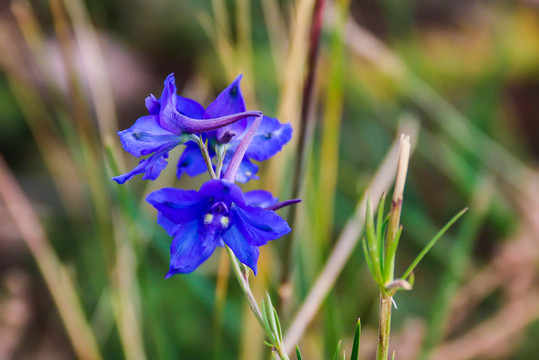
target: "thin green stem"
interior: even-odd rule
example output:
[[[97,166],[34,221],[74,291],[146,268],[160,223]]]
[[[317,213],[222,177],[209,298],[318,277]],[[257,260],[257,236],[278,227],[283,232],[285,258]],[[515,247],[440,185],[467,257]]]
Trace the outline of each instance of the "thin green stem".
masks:
[[[269,339],[275,338],[276,333],[275,335],[265,325],[262,313],[258,306],[250,287],[246,273],[243,272],[237,260],[235,255],[228,245],[225,244],[225,248],[228,254],[232,264],[232,268],[238,282],[243,292],[247,299],[250,308],[262,329],[263,329]],[[282,342],[279,342],[275,344],[274,343],[275,349],[279,356],[283,360],[290,360],[285,350],[284,346]]]
[[[395,258],[398,242],[397,233],[399,232],[400,220],[403,198],[403,194],[406,178],[410,153],[410,136],[401,135],[399,162],[398,165],[396,178],[387,231],[384,265],[384,278],[386,285],[394,280],[394,270]]]
[[[200,149],[209,172],[211,179],[215,179],[219,178],[217,177],[212,165],[211,157],[210,156],[206,145],[203,141],[201,137],[194,135],[190,136],[198,145]]]
[[[246,266],[240,266],[240,265],[234,253],[226,243],[225,248],[232,264],[232,268],[238,282],[246,298],[250,308],[262,329],[263,329],[269,339],[277,339],[277,334],[273,334],[269,328],[265,325],[262,313],[258,306],[250,287],[248,279],[249,271]],[[199,136],[192,135],[191,139],[197,142],[205,161],[209,174],[212,179],[219,179],[226,150],[226,146],[217,146],[216,150],[217,162],[216,166],[217,174],[213,169],[211,159],[206,145]],[[289,360],[289,359],[282,341],[275,341],[274,348],[281,360]]]
[[[225,248],[229,256],[232,263],[232,268],[234,273],[243,292],[246,297],[250,307],[261,327],[265,330],[265,327],[261,311],[260,310],[253,295],[248,281],[244,275],[239,265],[235,255],[228,245],[225,244]]]
[[[381,292],[380,297],[380,305],[379,326],[378,343],[376,360],[387,360],[389,351],[389,344],[391,321],[391,316],[392,296]]]

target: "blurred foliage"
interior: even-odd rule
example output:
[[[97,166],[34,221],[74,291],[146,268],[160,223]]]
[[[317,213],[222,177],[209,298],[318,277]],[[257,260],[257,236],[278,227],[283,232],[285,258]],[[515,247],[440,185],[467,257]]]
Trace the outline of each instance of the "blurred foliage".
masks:
[[[400,274],[439,228],[464,206],[470,206],[470,218],[450,231],[415,270],[414,291],[397,294],[392,343],[399,359],[431,358],[436,359],[532,359],[538,351],[539,201],[537,165],[539,149],[539,10],[535,1],[496,2],[419,0],[412,2],[366,0],[350,2],[349,21],[364,32],[358,37],[339,19],[335,1],[328,2],[322,36],[314,109],[315,129],[310,162],[304,182],[304,197],[294,229],[292,274],[296,285],[281,318],[285,330],[327,259],[345,225],[399,131],[419,128],[405,192],[402,219],[404,230],[396,265]],[[228,281],[227,265],[218,252],[193,274],[164,279],[168,266],[170,240],[143,199],[149,191],[165,186],[198,187],[204,179],[175,180],[172,168],[180,154],[173,152],[163,178],[152,184],[136,179],[122,187],[109,180],[138,161],[123,154],[114,130],[126,128],[146,112],[143,99],[151,92],[159,96],[165,76],[175,71],[180,93],[205,104],[238,73],[243,73],[248,107],[293,124],[297,135],[312,1],[199,1],[11,0],[0,4],[0,151],[45,228],[48,242],[70,276],[101,356],[108,359],[248,359],[269,358],[237,284]],[[45,281],[4,204],[0,201],[0,340],[0,355],[14,359],[81,357]],[[360,248],[356,246],[331,292],[300,343],[303,359],[331,359],[338,339],[343,339],[341,350],[351,351],[353,339],[352,326],[361,317],[361,358],[369,358],[375,346],[377,320],[377,290],[368,273]],[[281,238],[261,250],[259,275],[251,281],[260,300],[266,289],[278,299],[285,247]],[[289,196],[296,143],[263,167],[262,180],[247,187],[269,186],[281,199]],[[11,319],[10,306],[15,301],[26,310],[26,315]],[[333,104],[326,100],[336,91],[343,91]],[[335,137],[324,139],[332,125]],[[279,17],[271,17],[271,9],[279,9]],[[97,72],[105,70],[106,83]],[[339,41],[339,25],[345,36]]]

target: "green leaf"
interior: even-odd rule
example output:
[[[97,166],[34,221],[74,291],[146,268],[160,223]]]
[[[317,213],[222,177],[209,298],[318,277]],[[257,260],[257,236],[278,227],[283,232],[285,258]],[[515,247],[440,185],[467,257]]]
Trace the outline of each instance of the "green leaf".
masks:
[[[366,237],[368,245],[369,255],[372,265],[374,272],[373,276],[378,284],[382,284],[382,274],[381,269],[382,265],[380,261],[380,249],[376,235],[374,220],[369,199],[367,197],[366,206]]]
[[[413,288],[415,281],[415,276],[413,272],[412,272],[409,277],[408,281],[411,287]]]
[[[370,273],[376,283],[381,286],[381,282],[380,284],[377,280],[377,277],[370,257],[367,243],[366,239],[364,238],[362,241],[363,248],[365,256],[365,259]]]
[[[385,238],[385,229],[387,226],[388,216],[384,221],[384,209],[386,198],[386,193],[384,192],[381,197],[379,202],[377,214],[377,218],[375,226],[376,237],[378,242],[379,252],[380,258],[379,256],[381,267],[381,273],[384,274],[384,260]]]
[[[359,358],[359,351],[361,336],[361,323],[359,318],[356,325],[355,331],[352,349],[350,360],[358,360]]]
[[[436,243],[453,224],[468,210],[468,208],[464,208],[449,221],[429,242],[415,259],[405,272],[401,279],[407,279],[407,278],[427,253]]]
[[[297,360],[303,360],[301,354],[300,350],[298,345],[296,345],[296,352]]]
[[[271,340],[276,344],[282,342],[282,336],[280,328],[280,324],[275,310],[272,304],[271,299],[268,292],[266,292],[265,300],[263,305],[266,307],[266,314],[273,337]]]
[[[267,334],[271,334],[270,339],[268,339],[274,343],[276,342],[270,319],[268,316],[268,312],[267,305],[268,307],[267,300],[263,298],[262,304],[262,308],[261,312],[262,312],[263,321],[265,328]],[[274,346],[273,344],[270,346]]]
[[[275,308],[273,308],[273,314],[275,322],[277,326],[277,333],[279,342],[281,343],[283,342],[282,335],[282,331],[279,318]]]
[[[339,341],[337,345],[336,351],[335,351],[334,355],[333,360],[339,360],[339,356],[341,345],[341,341]]]

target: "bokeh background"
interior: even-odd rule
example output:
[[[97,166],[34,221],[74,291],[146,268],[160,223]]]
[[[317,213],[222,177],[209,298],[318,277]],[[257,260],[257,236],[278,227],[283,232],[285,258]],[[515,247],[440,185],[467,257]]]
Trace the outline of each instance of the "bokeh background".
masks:
[[[172,0],[2,0],[0,7],[0,359],[268,359],[270,353],[229,269],[227,258],[219,250],[193,274],[164,279],[168,267],[170,238],[155,222],[155,213],[144,200],[148,192],[166,186],[197,189],[206,177],[175,179],[174,165],[181,151],[172,151],[168,167],[156,183],[135,179],[120,187],[109,179],[135,166],[137,160],[123,152],[116,133],[147,113],[143,101],[149,93],[160,95],[165,77],[174,71],[180,93],[206,106],[240,72],[247,106],[294,125],[294,138],[285,150],[262,167],[261,180],[247,184],[245,189],[268,188],[281,198],[291,197],[297,163],[303,174],[299,181],[303,202],[295,212],[282,212],[294,226],[293,236],[274,241],[262,249],[259,276],[250,280],[259,300],[267,289],[279,308],[284,329],[288,328],[320,273],[337,269],[338,276],[301,338],[300,345],[305,359],[330,359],[339,340],[348,351],[357,317],[362,323],[361,358],[373,358],[378,317],[378,291],[368,272],[358,240],[342,232],[346,225],[363,225],[358,206],[365,193],[391,189],[395,165],[395,142],[402,131],[412,136],[413,148],[402,215],[404,230],[397,256],[397,274],[402,272],[434,234],[456,213],[467,206],[471,209],[433,249],[416,270],[414,290],[396,295],[391,344],[397,359],[534,359],[539,351],[539,15],[538,1],[344,0],[324,1]],[[322,14],[318,56],[313,69],[309,50],[318,42],[312,33],[314,13]],[[353,244],[338,266],[326,262],[337,243]],[[307,131],[306,153],[296,150],[303,131]],[[309,109],[306,128],[301,126],[302,104]],[[311,96],[304,96],[304,82],[312,75]],[[323,2],[322,12],[313,10]]]

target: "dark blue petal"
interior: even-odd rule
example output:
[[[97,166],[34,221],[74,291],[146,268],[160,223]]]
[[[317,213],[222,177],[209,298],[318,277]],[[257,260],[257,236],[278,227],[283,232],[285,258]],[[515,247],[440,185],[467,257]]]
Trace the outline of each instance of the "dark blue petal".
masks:
[[[193,142],[188,142],[185,149],[182,154],[178,162],[177,175],[179,180],[184,172],[193,177],[198,175],[204,173],[207,169],[204,159],[199,148],[197,144]]]
[[[163,227],[166,231],[169,236],[174,237],[179,229],[180,229],[182,224],[180,223],[175,223],[169,219],[160,212],[158,212],[157,217],[157,223]]]
[[[214,203],[219,202],[224,202],[230,210],[231,205],[231,201],[241,206],[245,205],[245,201],[243,193],[240,187],[232,183],[222,180],[216,180],[210,180],[203,184],[199,191],[201,195],[207,198],[210,198]]]
[[[174,121],[177,112],[176,107],[178,98],[176,95],[176,88],[174,74],[170,74],[166,79],[164,83],[164,89],[161,96],[160,100],[160,106],[159,121],[161,126],[171,132],[178,134],[182,134],[183,132],[177,121]]]
[[[164,188],[153,192],[147,196],[146,201],[156,208],[164,217],[176,224],[189,222],[204,216],[210,204],[208,197],[194,190],[185,190],[173,188]],[[164,226],[168,231],[170,230]]]
[[[262,122],[245,154],[249,158],[259,161],[263,161],[273,156],[280,151],[285,144],[289,142],[292,136],[292,126],[288,123],[282,124],[276,119],[264,116]]]
[[[133,177],[140,174],[144,174],[142,179],[147,180],[155,180],[159,175],[162,170],[167,166],[168,162],[165,160],[168,156],[168,151],[161,151],[154,154],[146,159],[140,161],[139,165],[129,172],[125,174],[114,177],[112,180],[116,181],[118,184],[122,184]]]
[[[255,179],[259,179],[259,178],[256,174],[258,171],[258,166],[253,163],[246,157],[244,157],[238,169],[235,180],[238,182],[245,183],[251,180]]]
[[[258,171],[259,167],[253,163],[245,156],[239,166],[235,181],[237,182],[244,183],[254,179],[258,179],[260,178],[256,175]],[[226,151],[225,158],[223,162],[223,166],[222,173],[225,174],[229,164],[232,158],[237,146],[239,143],[239,141],[235,141]]]
[[[180,113],[191,118],[196,119],[203,119],[205,110],[199,103],[191,99],[176,95],[176,110]]]
[[[132,155],[138,157],[159,151],[164,148],[172,148],[178,145],[183,141],[182,137],[175,134],[165,129],[160,126],[158,116],[150,115],[138,119],[135,124],[128,129],[118,132],[123,148]]]
[[[222,117],[223,116],[244,112],[246,111],[245,103],[240,86],[242,75],[239,75],[227,88],[223,90],[215,100],[208,106],[204,115],[205,119]],[[211,134],[218,140],[228,138],[228,134],[235,134],[236,137],[242,135],[246,128],[248,119],[243,119],[231,125],[218,129]]]
[[[283,219],[275,212],[258,207],[247,206],[241,207],[237,206],[233,206],[231,212],[234,224],[251,245],[260,246],[265,245],[268,241],[276,239],[290,232],[291,230],[286,221]]]
[[[166,276],[168,278],[178,273],[189,273],[193,271],[208,258],[209,258],[215,249],[217,242],[206,242],[200,241],[197,231],[198,227],[198,221],[197,220],[182,224],[177,229],[176,234],[170,248],[171,257],[170,264],[170,269]]]
[[[244,193],[245,200],[245,204],[249,206],[255,206],[265,208],[272,205],[278,203],[278,198],[273,196],[270,191],[260,190],[255,190]]]
[[[151,116],[152,115],[159,115],[161,106],[159,100],[155,98],[156,97],[152,94],[145,99],[145,104]]]
[[[232,226],[230,229],[223,234],[222,238],[227,245],[231,248],[235,255],[242,263],[246,265],[252,269],[255,275],[257,274],[257,262],[259,254],[259,250],[257,246],[250,245],[246,238],[239,230],[236,226]]]

